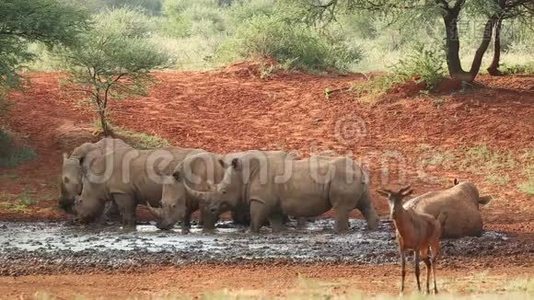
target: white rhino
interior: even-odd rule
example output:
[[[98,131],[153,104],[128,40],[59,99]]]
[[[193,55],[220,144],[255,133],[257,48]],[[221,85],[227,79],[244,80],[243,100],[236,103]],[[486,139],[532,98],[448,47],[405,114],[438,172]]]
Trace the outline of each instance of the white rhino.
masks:
[[[458,238],[466,236],[480,236],[483,231],[483,223],[481,214],[479,208],[480,205],[485,205],[491,201],[491,196],[480,196],[478,190],[474,184],[470,182],[465,182],[459,183],[455,180],[455,186],[441,191],[429,192],[409,200],[403,204],[405,208],[411,208],[419,212],[426,213],[432,215],[436,218],[441,214],[448,215],[442,226],[442,238]]]
[[[333,208],[336,214],[336,232],[346,232],[349,228],[348,217],[350,212],[355,208],[359,209],[367,220],[370,229],[376,229],[378,224],[378,217],[370,199],[369,192],[368,176],[352,159],[344,157],[336,158],[314,157],[302,160],[295,160],[291,158],[284,152],[275,153],[268,155],[259,151],[251,151],[240,156],[232,158],[229,164],[225,163],[226,170],[222,181],[209,192],[196,191],[185,185],[186,189],[209,201],[209,206],[235,205],[235,201],[244,201],[250,205],[251,225],[251,232],[258,232],[267,219],[275,232],[283,229],[284,215],[300,218],[318,216]]]
[[[63,154],[62,171],[60,187],[61,193],[59,200],[59,206],[67,212],[71,213],[73,208],[75,196],[80,195],[83,187],[82,183],[83,169],[87,170],[93,162],[95,158],[102,156],[106,153],[110,153],[118,149],[132,149],[129,145],[120,139],[110,138],[104,138],[95,143],[85,143],[74,149],[70,156],[66,153]]]
[[[114,201],[117,205],[122,218],[123,225],[134,228],[136,220],[136,208],[138,204],[144,205],[148,204],[154,207],[160,206],[162,187],[165,179],[188,154],[201,151],[196,149],[174,148],[170,147],[156,150],[138,150],[131,148],[122,148],[96,156],[82,177],[83,185],[81,195],[76,197],[74,209],[78,220],[83,223],[91,222],[102,213],[106,202]]]

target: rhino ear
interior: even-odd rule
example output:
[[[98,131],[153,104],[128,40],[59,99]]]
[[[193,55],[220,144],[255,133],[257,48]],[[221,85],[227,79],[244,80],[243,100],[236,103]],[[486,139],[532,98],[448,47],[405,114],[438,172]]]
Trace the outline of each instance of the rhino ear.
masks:
[[[241,160],[239,158],[236,158],[232,159],[232,160],[231,164],[234,169],[239,170],[241,169],[241,164],[242,166]]]
[[[182,176],[181,175],[180,171],[175,171],[172,175],[176,181],[181,181]]]
[[[68,153],[64,152],[63,151],[62,157],[63,155],[63,159],[64,161],[68,159],[69,157]]]
[[[226,168],[226,164],[224,160],[225,159],[220,158],[216,160],[218,161],[218,163],[224,168]]]
[[[453,183],[454,187],[455,186],[459,184],[459,180],[456,178],[454,178]]]
[[[488,195],[484,196],[479,197],[479,199],[478,203],[482,205],[485,205],[489,203],[492,199],[492,197]]]
[[[64,176],[63,179],[63,183],[69,183],[70,180],[69,179],[67,176]]]

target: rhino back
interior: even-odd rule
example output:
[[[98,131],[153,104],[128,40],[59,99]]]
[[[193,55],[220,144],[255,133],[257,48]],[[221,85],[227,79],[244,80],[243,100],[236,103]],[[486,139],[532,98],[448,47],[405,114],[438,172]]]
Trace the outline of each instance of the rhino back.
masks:
[[[179,148],[152,150],[138,150],[131,148],[121,148],[96,158],[91,165],[91,170],[97,174],[105,174],[107,171],[107,179],[104,183],[108,192],[112,194],[114,193],[127,194],[133,197],[140,203],[148,201],[153,205],[158,205],[161,198],[162,183],[163,183],[166,175],[170,175],[174,169],[187,155],[192,150]]]
[[[447,213],[447,218],[443,227],[442,237],[455,238],[466,236],[479,235],[482,230],[482,219],[477,207],[473,201],[473,192],[469,186],[466,188],[459,185],[445,190],[427,193],[407,201],[403,206],[406,208],[410,208],[422,213],[426,213],[437,218],[442,213]]]

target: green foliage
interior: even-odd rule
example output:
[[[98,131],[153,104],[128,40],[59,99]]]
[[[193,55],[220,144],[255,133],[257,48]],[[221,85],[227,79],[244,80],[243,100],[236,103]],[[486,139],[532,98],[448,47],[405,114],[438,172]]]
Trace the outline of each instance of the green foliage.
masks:
[[[5,113],[6,108],[4,94],[10,88],[17,87],[19,83],[19,77],[17,72],[22,66],[36,57],[26,49],[30,42],[40,42],[45,44],[49,47],[59,43],[68,44],[75,42],[75,36],[86,27],[86,13],[78,8],[58,0],[2,0],[0,4],[0,115]]]
[[[339,37],[328,37],[315,31],[304,23],[294,19],[290,16],[280,13],[272,15],[256,15],[245,21],[238,27],[234,36],[221,49],[220,55],[234,58],[244,58],[271,57],[282,63],[298,69],[311,70],[325,70],[330,69],[347,70],[350,64],[358,61],[361,57],[359,49],[347,46]],[[237,57],[231,55],[227,53],[235,54]]]
[[[37,156],[34,150],[28,147],[15,145],[12,138],[9,134],[4,131],[0,130],[0,167],[8,168],[12,168],[17,166],[26,161],[34,159]]]
[[[445,71],[443,65],[442,51],[426,47],[421,45],[417,45],[407,54],[391,67],[389,73],[372,78],[365,83],[353,86],[352,90],[356,92],[358,96],[367,95],[379,95],[385,93],[397,85],[405,83],[413,80],[417,83],[424,83],[427,90],[432,90],[445,78]]]
[[[160,15],[162,10],[162,4],[163,0],[66,0],[72,2],[78,5],[84,6],[92,12],[97,13],[101,13],[107,10],[113,9],[124,8],[137,9],[148,15]]]
[[[217,1],[213,0],[199,0],[194,2],[186,0],[168,0],[165,1],[163,10],[168,19],[164,27],[169,35],[180,37],[187,37],[200,34],[206,36],[217,34],[226,30],[226,21],[221,7],[218,6]]]
[[[240,0],[233,3],[229,10],[230,20],[236,28],[240,23],[258,16],[270,16],[276,13],[276,0]]]
[[[506,74],[527,74],[531,75],[534,74],[534,61],[532,62],[528,62],[524,64],[512,64],[514,65],[503,64],[501,68],[503,73]]]
[[[120,9],[102,13],[94,16],[92,28],[81,36],[78,45],[63,49],[62,55],[66,62],[70,72],[72,82],[79,86],[90,95],[92,101],[101,120],[103,130],[106,135],[110,134],[107,125],[107,115],[108,99],[121,99],[125,97],[144,94],[151,80],[150,70],[167,66],[172,59],[154,43],[150,39],[154,24],[140,12],[128,9]]]
[[[150,135],[145,133],[135,132],[127,130],[117,130],[116,135],[124,140],[135,148],[138,149],[156,149],[169,146],[171,144],[167,140],[163,138],[156,135]]]
[[[426,47],[422,45],[418,45],[413,50],[413,51],[405,55],[405,57],[400,59],[398,63],[393,66],[392,71],[402,81],[406,81],[414,79],[418,82],[423,82],[428,90],[432,90],[442,81],[445,76],[445,70],[443,66],[444,59],[443,58],[443,52],[441,49],[437,50]]]

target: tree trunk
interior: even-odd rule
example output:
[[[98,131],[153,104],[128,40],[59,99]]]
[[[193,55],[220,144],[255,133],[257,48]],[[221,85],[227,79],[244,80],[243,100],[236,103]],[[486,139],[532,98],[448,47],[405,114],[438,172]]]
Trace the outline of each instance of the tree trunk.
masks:
[[[458,29],[458,12],[450,10],[443,16],[446,32],[446,53],[447,65],[450,76],[454,79],[462,81],[471,81],[470,74],[462,69],[461,62],[459,54],[460,47],[460,43]]]
[[[499,70],[500,64],[501,48],[500,33],[502,26],[502,19],[499,19],[496,24],[495,27],[494,49],[494,53],[492,61],[490,65],[487,69],[488,73],[493,76],[499,76],[503,73]]]
[[[112,135],[112,132],[107,122],[106,117],[105,109],[100,109],[99,107],[99,113],[100,121],[102,129],[103,135],[106,137],[108,137]]]
[[[500,36],[501,34],[502,24],[504,17],[505,12],[506,0],[499,0],[498,3],[501,10],[499,14],[498,20],[494,26],[495,31],[494,44],[494,55],[491,63],[487,70],[490,75],[495,76],[499,76],[503,74],[499,70],[500,65],[501,47],[501,41]]]
[[[481,43],[475,54],[471,67],[470,72],[469,72],[472,78],[470,81],[473,81],[479,73],[483,57],[491,41],[492,33],[494,25],[496,21],[496,17],[491,17],[487,22],[485,26],[483,35]]]

